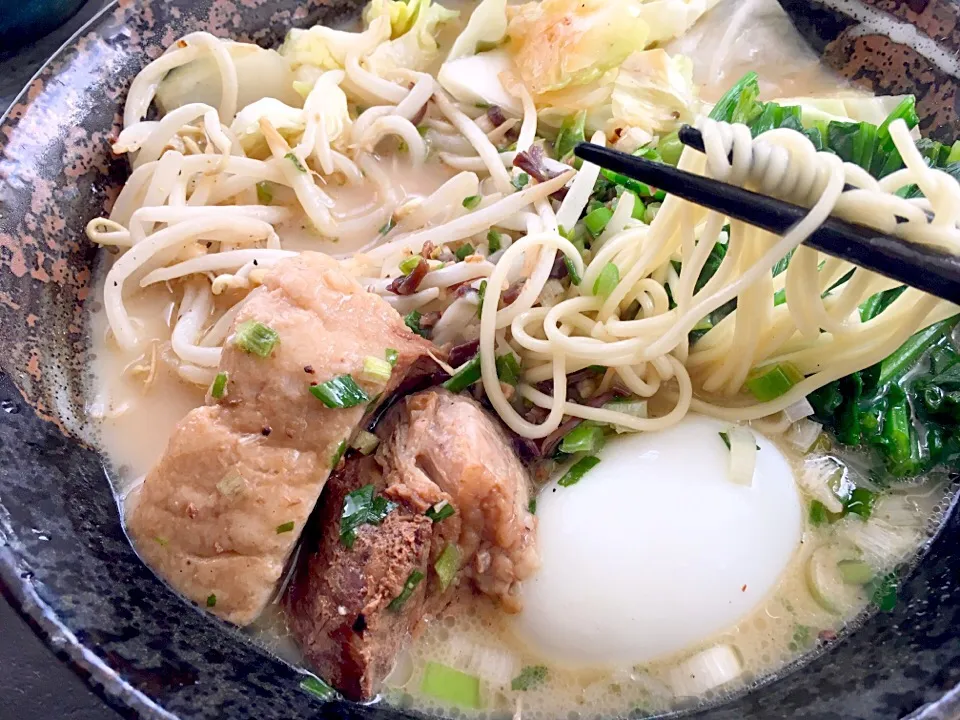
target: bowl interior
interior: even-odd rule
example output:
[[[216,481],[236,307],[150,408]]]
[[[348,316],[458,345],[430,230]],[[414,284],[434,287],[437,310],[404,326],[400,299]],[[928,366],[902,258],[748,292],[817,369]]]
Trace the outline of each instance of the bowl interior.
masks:
[[[274,46],[289,26],[334,21],[359,12],[358,0],[307,4],[285,0],[150,0],[109,7],[41,71],[2,123],[0,160],[0,457],[0,579],[6,591],[50,642],[114,703],[148,717],[218,718],[395,717],[403,711],[337,702],[324,703],[300,689],[301,673],[252,644],[245,635],[182,601],[141,563],[126,540],[85,411],[85,367],[91,355],[86,340],[86,309],[98,300],[91,289],[96,253],[83,234],[84,225],[113,201],[126,174],[124,162],[112,158],[108,144],[117,131],[125,91],[136,72],[179,36],[197,29]],[[895,611],[869,618],[860,629],[807,662],[801,672],[789,672],[727,702],[697,711],[702,718],[898,718],[937,700],[960,681],[960,558],[952,545],[960,520],[953,512],[940,535],[903,588]],[[922,716],[949,718],[960,703],[948,698]]]

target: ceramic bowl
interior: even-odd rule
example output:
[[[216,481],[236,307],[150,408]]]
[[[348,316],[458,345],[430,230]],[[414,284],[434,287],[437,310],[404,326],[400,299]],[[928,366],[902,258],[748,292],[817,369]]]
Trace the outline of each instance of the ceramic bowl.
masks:
[[[59,52],[22,95],[0,125],[0,433],[0,585],[36,630],[113,705],[141,718],[285,720],[300,717],[397,718],[408,713],[375,705],[323,702],[300,689],[301,672],[254,645],[245,635],[180,599],[143,565],[127,543],[85,412],[84,369],[91,356],[86,340],[87,306],[98,301],[90,291],[96,253],[83,234],[84,225],[113,201],[126,173],[124,161],[112,158],[108,145],[118,130],[123,99],[132,76],[178,36],[200,29],[266,45],[277,43],[288,26],[337,21],[360,10],[357,0],[312,3],[299,0],[126,0],[110,6]],[[695,716],[715,720],[790,718],[801,720],[844,720],[912,717],[945,720],[960,711],[960,555],[956,542],[960,518],[954,512],[904,586],[896,610],[868,618],[858,630],[829,643],[814,657],[746,693],[696,711]]]

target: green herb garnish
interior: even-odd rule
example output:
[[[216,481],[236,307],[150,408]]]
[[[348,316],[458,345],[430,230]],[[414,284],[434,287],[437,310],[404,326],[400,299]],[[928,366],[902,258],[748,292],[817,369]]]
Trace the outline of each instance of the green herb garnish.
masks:
[[[295,521],[288,521],[276,527],[276,534],[282,534],[293,531],[295,527]]]
[[[537,666],[527,666],[523,668],[518,676],[512,680],[511,685],[512,690],[519,691],[526,691],[544,682],[548,674],[548,670],[546,666],[539,665]]]
[[[483,198],[479,195],[473,195],[467,197],[463,199],[462,204],[463,207],[471,210],[477,207],[480,203]]]
[[[419,311],[414,310],[404,317],[404,322],[407,327],[416,334],[422,337],[427,337],[427,331],[420,327],[420,322],[422,315]]]
[[[432,522],[437,523],[455,514],[455,509],[448,501],[441,501],[428,509],[425,514]]]
[[[395,612],[400,611],[421,581],[424,579],[424,575],[420,570],[414,569],[409,575],[400,593],[387,606],[388,610]]]
[[[248,321],[241,324],[236,328],[232,343],[245,352],[257,355],[263,358],[268,357],[279,342],[279,336],[277,332],[268,326],[258,321]]]
[[[357,535],[357,528],[366,524],[379,526],[390,512],[396,508],[396,504],[389,501],[382,495],[375,496],[375,487],[371,484],[348,493],[344,500],[340,523],[340,539],[342,544],[348,548],[353,548]]]
[[[292,162],[292,163],[297,170],[302,173],[306,173],[307,171],[306,167],[302,163],[300,159],[292,152],[288,152],[284,157]]]
[[[216,606],[217,599],[215,594],[210,594],[206,600],[206,607],[211,608]]]
[[[324,403],[328,408],[340,409],[353,407],[370,402],[370,398],[364,390],[358,386],[350,375],[341,375],[319,384],[310,387],[310,392]]]
[[[452,377],[442,383],[442,387],[454,393],[460,392],[479,380],[481,376],[481,364],[479,352],[473,358],[462,365]]]
[[[210,390],[211,397],[215,399],[219,399],[225,396],[228,377],[228,373],[221,371],[216,376]]]
[[[558,482],[558,485],[565,487],[571,486],[579,482],[586,473],[600,462],[599,458],[592,456],[587,456],[582,458],[575,463],[570,468]]]
[[[470,243],[466,243],[458,248],[454,254],[458,261],[462,261],[471,255],[475,254],[475,249]]]
[[[347,445],[346,440],[341,440],[336,449],[331,459],[331,471],[336,469],[345,453]]]

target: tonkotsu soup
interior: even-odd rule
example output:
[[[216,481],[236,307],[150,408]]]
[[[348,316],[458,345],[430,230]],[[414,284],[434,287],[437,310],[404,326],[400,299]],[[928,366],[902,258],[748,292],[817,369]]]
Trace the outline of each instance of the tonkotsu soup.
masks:
[[[803,44],[776,3],[597,0],[439,4],[430,0],[372,0],[355,26],[290,29],[282,46],[271,50],[195,32],[179,40],[134,78],[114,151],[130,159],[130,176],[111,208],[86,229],[103,250],[91,323],[91,406],[129,539],[145,562],[189,603],[247,630],[254,641],[304,670],[303,690],[322,702],[337,695],[455,717],[637,717],[696,707],[758,684],[835,642],[867,614],[895,607],[899,582],[940,525],[960,451],[958,307],[802,245],[829,214],[897,233],[903,240],[957,253],[960,186],[950,173],[960,151],[920,138],[912,96],[870,97],[846,88]],[[809,206],[808,218],[783,236],[771,235],[575,157],[579,142],[593,142]],[[684,124],[701,131],[706,153],[682,146],[677,135]]]

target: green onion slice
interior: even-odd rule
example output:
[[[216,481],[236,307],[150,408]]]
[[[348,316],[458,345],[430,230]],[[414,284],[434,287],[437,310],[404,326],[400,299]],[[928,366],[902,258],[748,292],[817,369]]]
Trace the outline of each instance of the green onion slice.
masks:
[[[414,569],[409,575],[400,593],[387,606],[388,610],[395,612],[400,611],[420,583],[424,579],[424,575],[420,570]]]
[[[389,382],[393,370],[393,366],[388,360],[382,359],[372,356],[365,356],[361,378],[370,382],[384,385]]]
[[[785,394],[793,387],[804,379],[803,373],[791,362],[782,362],[752,370],[748,376],[745,384],[749,391],[761,402],[771,401]]]
[[[422,258],[418,255],[413,255],[404,259],[398,266],[403,275],[409,275],[419,264]]]
[[[328,408],[337,409],[349,408],[370,402],[370,398],[364,390],[358,386],[350,375],[340,375],[320,384],[310,387],[310,392],[324,403]]]
[[[543,683],[547,678],[548,670],[546,666],[539,665],[537,666],[527,666],[523,668],[518,676],[511,681],[511,689],[517,691],[526,691],[534,687]]]
[[[392,510],[396,508],[396,504],[389,501],[382,495],[375,496],[375,487],[371,484],[351,492],[345,497],[340,522],[340,542],[348,548],[353,548],[357,535],[357,528],[366,524],[379,526]]]
[[[481,365],[479,352],[472,359],[463,364],[454,375],[443,383],[442,386],[451,392],[457,393],[462,391],[479,380],[481,376]]]
[[[521,372],[520,365],[512,352],[509,352],[496,358],[496,368],[498,377],[502,382],[515,387],[519,382]]]
[[[589,233],[594,237],[599,236],[609,222],[613,215],[613,212],[605,206],[600,206],[587,214],[584,218],[584,224]]]
[[[424,514],[435,523],[443,520],[455,514],[455,509],[447,500],[443,500],[430,507]]]
[[[568,454],[585,453],[596,453],[603,445],[605,440],[603,428],[587,420],[576,427],[563,438],[559,446],[560,451]]]
[[[301,689],[321,699],[326,700],[335,696],[336,691],[317,677],[310,676],[304,679],[300,684]]]
[[[379,446],[379,438],[374,434],[361,429],[357,434],[351,443],[351,447],[355,448],[364,455],[369,455]]]
[[[265,358],[269,356],[279,341],[279,336],[277,332],[268,326],[258,321],[248,321],[241,324],[236,328],[232,343],[244,351]]]
[[[475,249],[472,244],[466,243],[458,248],[454,254],[458,261],[462,261],[475,253]]]
[[[225,396],[227,391],[228,372],[218,372],[212,385],[210,391],[211,396],[215,399],[219,399]]]
[[[620,276],[618,267],[614,262],[609,262],[601,271],[594,284],[593,293],[596,296],[606,298],[612,293],[620,281]]]
[[[571,259],[568,256],[564,255],[563,260],[572,284],[576,286],[580,285],[582,278],[575,265]]]
[[[264,205],[271,205],[273,198],[273,189],[271,183],[268,181],[261,181],[256,184],[256,191],[258,202]]]
[[[414,310],[404,317],[404,322],[407,327],[416,334],[426,338],[426,331],[420,327],[420,322],[422,315],[419,311]]]
[[[511,183],[516,189],[521,190],[529,183],[530,177],[527,173],[521,171],[516,177],[511,180]]]
[[[502,246],[502,236],[497,230],[490,229],[487,234],[488,249],[491,254],[500,250]]]
[[[558,485],[565,487],[571,486],[575,484],[591,469],[601,462],[596,456],[586,456],[577,461],[565,474],[558,482]]]
[[[206,600],[206,607],[211,608],[216,606],[217,599],[215,594],[210,594]]]
[[[469,209],[473,209],[479,205],[482,199],[481,195],[473,195],[467,197],[463,199],[462,203],[463,207]]]
[[[276,534],[282,534],[290,532],[294,530],[295,526],[295,521],[288,521],[276,527]]]
[[[446,591],[454,579],[458,570],[459,570],[461,557],[458,547],[452,543],[448,543],[434,564],[434,568],[439,579],[442,591]]]
[[[284,157],[292,162],[294,166],[299,172],[306,173],[307,171],[306,167],[302,163],[300,159],[292,152],[288,152]]]
[[[345,453],[347,445],[345,440],[341,440],[334,452],[331,461],[331,471],[336,469]]]
[[[396,366],[398,360],[399,354],[397,350],[392,348],[387,348],[385,352],[385,356],[387,361],[392,367]]]
[[[467,708],[482,709],[480,685],[480,679],[444,665],[433,662],[428,662],[425,668],[420,690],[424,694],[445,702]]]

